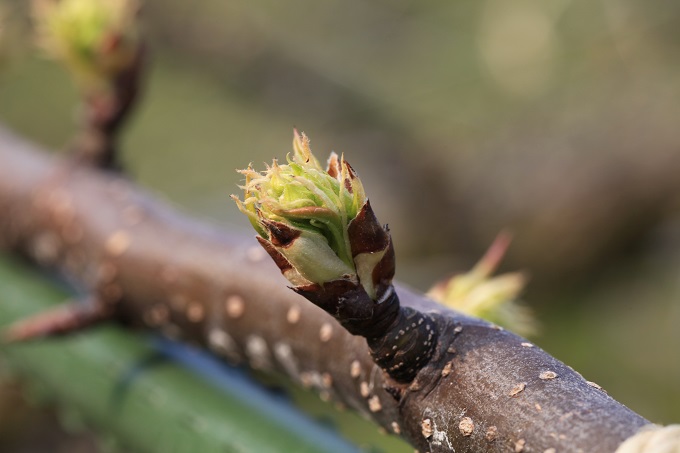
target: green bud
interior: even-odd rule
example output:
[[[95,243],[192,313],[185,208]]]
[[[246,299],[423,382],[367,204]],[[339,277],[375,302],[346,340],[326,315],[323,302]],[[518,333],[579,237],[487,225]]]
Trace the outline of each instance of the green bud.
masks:
[[[389,235],[377,222],[366,197],[362,183],[345,158],[332,153],[325,170],[311,152],[308,137],[295,131],[293,143],[293,154],[287,156],[287,163],[281,165],[275,160],[263,173],[256,172],[251,167],[240,171],[245,177],[243,201],[232,195],[241,212],[247,215],[251,223],[262,239],[261,243],[275,260],[286,277],[296,286],[322,285],[331,281],[344,280],[361,286],[372,299],[378,298],[378,286],[392,279],[393,266],[385,266],[385,276],[374,276],[373,271],[391,249]]]
[[[485,255],[470,272],[454,276],[437,284],[428,292],[428,296],[449,307],[464,313],[491,321],[523,336],[528,336],[536,333],[536,323],[530,310],[517,300],[526,283],[526,276],[521,273],[509,273],[494,277],[492,275],[509,246],[510,239],[507,234],[501,234],[492,245]]]
[[[139,6],[136,0],[34,0],[34,13],[40,43],[52,57],[63,62],[74,75],[85,90],[95,90],[106,89],[113,78],[133,65],[141,45],[136,19]]]

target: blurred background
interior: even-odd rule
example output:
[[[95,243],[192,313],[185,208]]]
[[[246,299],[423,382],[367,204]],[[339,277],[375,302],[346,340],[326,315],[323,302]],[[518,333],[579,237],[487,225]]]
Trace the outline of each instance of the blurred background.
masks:
[[[534,342],[607,390],[610,395],[656,423],[680,422],[680,57],[680,3],[671,1],[593,0],[358,1],[353,0],[314,2],[145,0],[143,14],[153,56],[143,100],[124,137],[124,158],[136,181],[194,215],[251,234],[229,197],[240,178],[233,170],[254,162],[256,166],[290,151],[293,125],[308,133],[315,153],[344,152],[361,176],[379,218],[390,225],[398,254],[398,279],[424,291],[443,277],[470,268],[501,229],[509,229],[515,236],[503,270],[526,270],[532,278],[523,298],[532,308],[542,327]],[[48,147],[58,149],[68,142],[74,130],[77,95],[66,73],[34,49],[25,1],[0,0],[0,122]],[[12,381],[0,390],[0,421],[14,415],[16,392]],[[39,412],[29,416],[48,423],[51,415]],[[0,450],[3,443],[4,420],[0,425]]]

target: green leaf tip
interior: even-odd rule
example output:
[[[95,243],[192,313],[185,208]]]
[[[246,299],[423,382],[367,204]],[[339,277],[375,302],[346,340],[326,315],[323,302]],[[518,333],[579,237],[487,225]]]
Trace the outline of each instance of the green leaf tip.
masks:
[[[521,335],[526,336],[536,335],[537,330],[537,324],[531,311],[517,299],[524,288],[527,279],[524,273],[518,272],[508,273],[496,276],[492,276],[506,252],[511,240],[509,233],[501,233],[492,244],[482,259],[467,273],[459,274],[438,283],[428,292],[428,296],[444,305],[470,315],[486,319]]]
[[[372,298],[377,298],[376,283],[372,271],[391,248],[388,234],[377,222],[372,212],[362,184],[356,173],[343,156],[332,153],[325,169],[312,153],[307,135],[294,130],[293,153],[288,155],[286,164],[279,164],[276,160],[261,173],[250,167],[237,171],[245,177],[243,200],[231,195],[240,211],[246,215],[261,238],[260,242],[274,259],[286,277],[296,286],[322,285],[335,280],[346,280],[361,285]],[[363,244],[368,238],[370,245]]]
[[[140,32],[136,18],[140,7],[138,0],[33,0],[33,9],[38,35],[38,41],[51,57],[61,61],[72,73],[81,87],[87,91],[106,89],[113,79],[134,64],[141,46]]]

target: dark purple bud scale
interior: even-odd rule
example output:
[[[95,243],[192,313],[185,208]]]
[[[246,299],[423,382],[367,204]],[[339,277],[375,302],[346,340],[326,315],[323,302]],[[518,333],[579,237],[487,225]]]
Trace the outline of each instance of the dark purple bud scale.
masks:
[[[270,237],[269,239],[275,247],[288,247],[294,240],[300,236],[301,232],[297,229],[292,228],[284,223],[269,220],[265,219],[261,219],[261,223],[269,233]]]
[[[312,285],[304,287],[293,287],[294,291],[308,299],[331,315],[346,329],[354,335],[359,335],[364,337],[383,336],[398,316],[399,308],[398,300],[394,303],[385,302],[380,304],[370,298],[361,285],[348,280],[337,280],[321,285]]]
[[[256,239],[274,261],[277,266],[281,271],[285,275],[287,271],[293,268],[289,261],[279,252],[273,247],[272,243],[261,237],[257,235]]]
[[[435,323],[431,316],[409,307],[401,307],[398,296],[391,285],[387,290],[389,295],[379,302],[372,300],[366,293],[361,286],[347,280],[337,280],[326,284],[322,287],[318,285],[292,288],[297,292],[333,316],[349,332],[366,338],[373,359],[391,378],[400,383],[407,383],[413,380],[418,372],[427,364],[433,355],[438,337]]]
[[[368,199],[355,218],[348,224],[348,233],[350,241],[352,256],[356,257],[359,253],[370,253],[384,250],[390,245],[391,241],[389,233],[380,225],[370,205]],[[390,281],[394,274],[394,268],[389,276]]]

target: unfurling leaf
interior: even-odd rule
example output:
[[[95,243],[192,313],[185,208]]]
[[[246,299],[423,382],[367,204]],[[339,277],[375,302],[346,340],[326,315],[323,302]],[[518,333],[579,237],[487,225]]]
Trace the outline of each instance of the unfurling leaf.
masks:
[[[535,335],[537,330],[537,324],[530,309],[517,300],[526,283],[526,275],[518,272],[492,276],[509,245],[510,237],[506,234],[500,234],[485,255],[470,272],[456,275],[437,284],[428,292],[428,296],[447,306],[467,314],[488,320],[519,334],[525,336]]]

